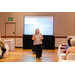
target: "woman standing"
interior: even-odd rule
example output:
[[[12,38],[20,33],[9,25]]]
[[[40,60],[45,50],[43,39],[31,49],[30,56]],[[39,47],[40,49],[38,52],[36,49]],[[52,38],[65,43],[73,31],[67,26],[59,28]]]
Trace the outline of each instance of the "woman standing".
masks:
[[[40,34],[39,29],[36,29],[35,32],[34,36],[33,34],[32,40],[34,40],[33,44],[36,50],[36,59],[38,59],[42,58],[42,43],[43,37],[41,33]]]

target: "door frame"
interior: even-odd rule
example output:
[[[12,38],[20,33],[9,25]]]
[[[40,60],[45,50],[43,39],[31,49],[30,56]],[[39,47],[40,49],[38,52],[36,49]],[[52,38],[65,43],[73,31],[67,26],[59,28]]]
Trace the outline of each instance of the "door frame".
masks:
[[[16,43],[16,22],[5,22],[5,40],[6,38],[6,24],[15,24],[15,45]]]

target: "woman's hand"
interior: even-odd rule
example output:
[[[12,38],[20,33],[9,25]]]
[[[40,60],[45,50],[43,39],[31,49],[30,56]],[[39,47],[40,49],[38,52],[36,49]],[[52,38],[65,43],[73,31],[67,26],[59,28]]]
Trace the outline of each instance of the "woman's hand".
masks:
[[[32,40],[36,40],[33,34]]]
[[[44,40],[42,38],[39,40]]]
[[[32,40],[37,40],[34,38],[32,38]]]

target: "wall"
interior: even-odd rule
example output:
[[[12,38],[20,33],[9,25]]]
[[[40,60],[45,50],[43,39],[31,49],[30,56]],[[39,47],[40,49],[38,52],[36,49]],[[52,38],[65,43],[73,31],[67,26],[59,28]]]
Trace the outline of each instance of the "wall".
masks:
[[[5,22],[9,22],[8,19],[8,17],[13,17],[13,22],[16,22],[16,37],[17,35],[16,42],[16,47],[22,47],[23,46],[22,43],[23,37],[22,39],[24,28],[24,18],[25,14],[27,17],[27,15],[34,16],[54,16],[54,30],[55,42],[55,46],[58,47],[60,43],[61,44],[65,43],[63,44],[67,43],[66,40],[67,40],[67,36],[72,35],[70,36],[75,35],[75,30],[74,32],[75,27],[74,23],[75,25],[74,19],[75,21],[75,13],[73,12],[0,12],[0,36],[1,34],[4,38],[5,34]],[[4,39],[3,37],[2,39]]]

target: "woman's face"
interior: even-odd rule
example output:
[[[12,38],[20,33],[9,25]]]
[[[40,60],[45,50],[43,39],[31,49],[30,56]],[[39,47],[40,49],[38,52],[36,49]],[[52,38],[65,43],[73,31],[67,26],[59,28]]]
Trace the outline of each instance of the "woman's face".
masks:
[[[37,35],[39,32],[38,28],[36,31]]]

